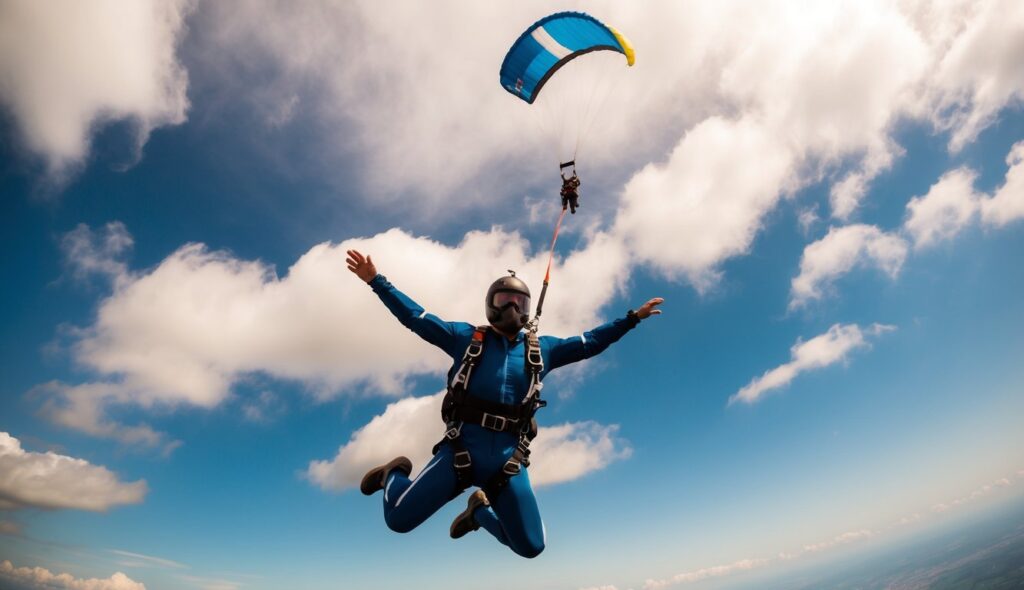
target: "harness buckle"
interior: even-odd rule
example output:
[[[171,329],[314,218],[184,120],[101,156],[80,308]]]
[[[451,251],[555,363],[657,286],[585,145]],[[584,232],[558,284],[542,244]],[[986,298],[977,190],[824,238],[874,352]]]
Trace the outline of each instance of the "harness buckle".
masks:
[[[512,477],[519,474],[521,469],[520,463],[514,460],[510,460],[505,463],[503,469],[503,473],[507,474],[508,476]]]
[[[482,417],[481,426],[496,431],[504,431],[509,421],[509,419],[503,416],[491,414],[485,412]]]
[[[461,433],[461,424],[457,425],[453,425],[448,428],[445,433],[445,437],[449,440],[453,440],[459,437]]]
[[[464,451],[459,451],[454,454],[453,464],[454,468],[459,469],[465,469],[471,467],[471,457],[469,451],[463,450]]]

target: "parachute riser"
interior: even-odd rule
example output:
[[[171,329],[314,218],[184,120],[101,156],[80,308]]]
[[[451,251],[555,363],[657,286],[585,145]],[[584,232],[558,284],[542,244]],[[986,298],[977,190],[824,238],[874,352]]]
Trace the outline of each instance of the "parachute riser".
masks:
[[[547,290],[549,285],[549,280],[545,278],[538,301],[535,315],[527,324],[527,331],[532,334],[536,334],[539,328],[539,323]]]

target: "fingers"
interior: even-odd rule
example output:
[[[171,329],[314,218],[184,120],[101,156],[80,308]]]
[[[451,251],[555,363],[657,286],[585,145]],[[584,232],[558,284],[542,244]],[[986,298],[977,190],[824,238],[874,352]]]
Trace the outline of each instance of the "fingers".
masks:
[[[363,264],[367,259],[357,250],[351,249],[346,251],[349,258],[359,265]]]

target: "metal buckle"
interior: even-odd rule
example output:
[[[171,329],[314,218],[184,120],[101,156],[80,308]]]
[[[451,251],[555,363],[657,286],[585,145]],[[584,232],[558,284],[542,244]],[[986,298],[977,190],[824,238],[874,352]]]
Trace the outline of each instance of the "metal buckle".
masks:
[[[453,440],[459,437],[461,433],[461,424],[456,426],[451,426],[445,433],[445,437],[450,440]]]
[[[453,466],[457,469],[463,469],[471,467],[471,457],[469,451],[459,451],[454,454]],[[460,456],[465,456],[465,462],[460,462]]]
[[[504,431],[509,420],[502,416],[490,414],[485,412],[482,418],[481,425],[486,428],[496,431]]]
[[[510,476],[514,476],[520,474],[520,463],[510,460],[503,466],[503,472]]]

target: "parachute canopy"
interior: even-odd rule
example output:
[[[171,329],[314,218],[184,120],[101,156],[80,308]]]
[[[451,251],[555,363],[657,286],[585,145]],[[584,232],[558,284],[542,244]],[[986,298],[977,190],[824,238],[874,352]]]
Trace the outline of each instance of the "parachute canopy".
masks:
[[[613,28],[606,25],[588,14],[577,12],[562,12],[545,17],[532,25],[516,40],[505,57],[500,70],[500,82],[507,91],[528,103],[532,104],[547,81],[560,67],[582,54],[600,50],[609,50],[624,54],[628,65],[633,66],[635,59],[634,51],[628,40]]]

